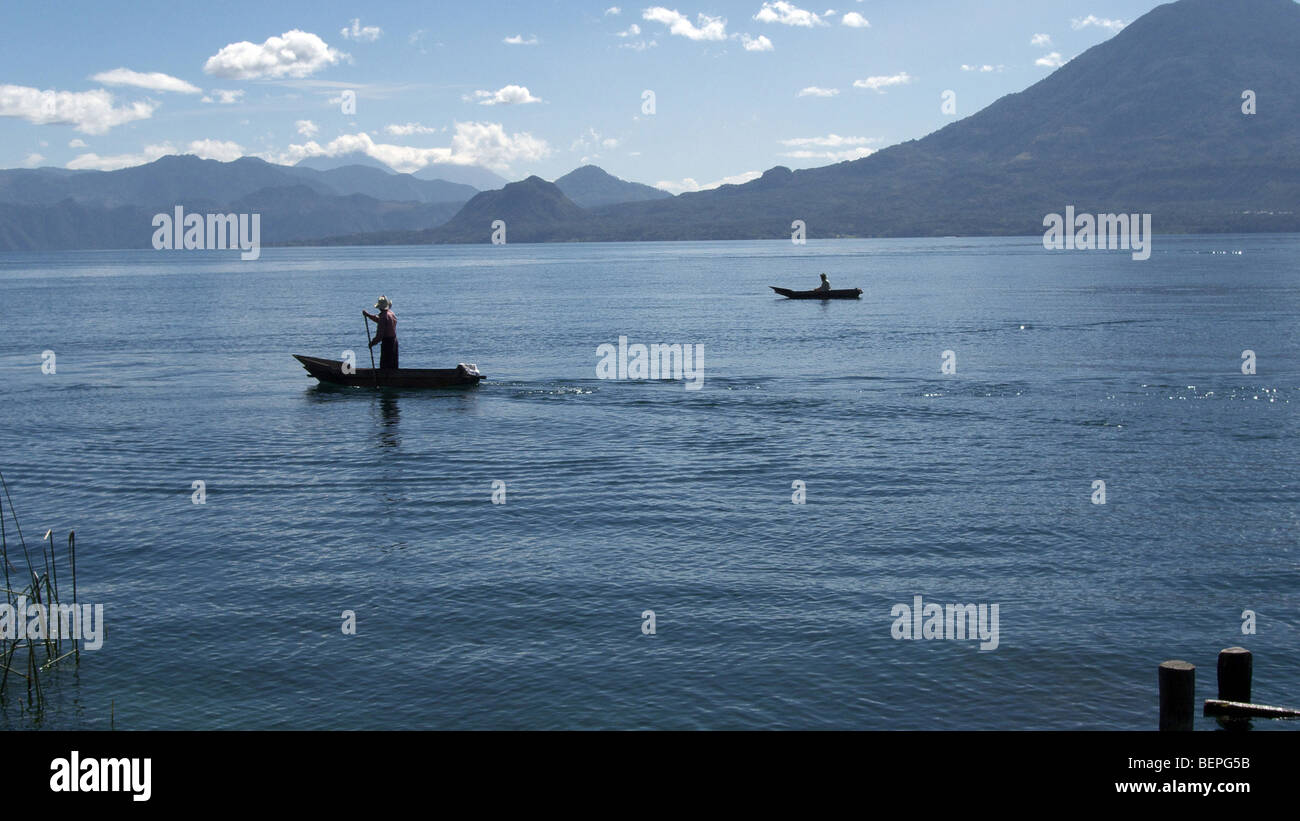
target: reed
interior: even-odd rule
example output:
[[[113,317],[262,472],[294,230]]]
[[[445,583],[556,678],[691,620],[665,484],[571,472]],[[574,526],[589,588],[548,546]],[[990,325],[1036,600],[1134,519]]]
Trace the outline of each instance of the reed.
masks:
[[[77,602],[76,562],[75,543],[75,532],[70,530],[68,536],[68,542],[69,560],[71,568],[73,589],[73,603]],[[79,665],[79,645],[74,641],[75,660]]]
[[[59,582],[59,560],[52,528],[45,532],[39,561],[44,573],[40,572],[27,547],[7,484],[0,473],[0,565],[4,565],[5,601],[15,612],[16,620],[26,621],[27,613],[18,612],[19,600],[44,605],[45,613],[42,635],[37,639],[28,634],[20,639],[16,630],[12,636],[0,636],[0,703],[5,700],[10,680],[22,679],[25,686],[27,704],[40,719],[46,704],[46,687],[41,676],[69,658],[79,665],[79,639],[71,639],[72,648],[66,648],[59,625],[59,608],[66,603],[78,608],[75,538],[73,530],[68,532],[68,547],[64,560],[72,578],[72,601],[63,603]],[[11,518],[26,567],[21,570],[12,560],[9,551],[7,518]],[[15,581],[24,577],[28,580],[24,586],[15,586]]]
[[[2,472],[0,472],[0,487],[9,503],[10,514],[14,521],[14,525],[27,563],[29,575],[31,576],[33,586],[36,586],[36,582],[35,569],[31,561],[22,531],[14,509],[11,496]],[[7,561],[7,546],[5,552]]]

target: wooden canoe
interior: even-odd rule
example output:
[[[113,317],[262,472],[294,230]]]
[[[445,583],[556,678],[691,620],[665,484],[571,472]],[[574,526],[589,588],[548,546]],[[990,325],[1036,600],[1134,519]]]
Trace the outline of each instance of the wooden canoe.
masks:
[[[863,291],[859,288],[822,291],[814,290],[799,291],[773,286],[768,286],[778,294],[791,299],[859,299]]]
[[[293,355],[313,377],[327,384],[358,387],[431,388],[477,385],[484,376],[463,366],[446,369],[396,369],[386,370],[359,368],[349,375],[343,372],[341,361],[298,355]]]

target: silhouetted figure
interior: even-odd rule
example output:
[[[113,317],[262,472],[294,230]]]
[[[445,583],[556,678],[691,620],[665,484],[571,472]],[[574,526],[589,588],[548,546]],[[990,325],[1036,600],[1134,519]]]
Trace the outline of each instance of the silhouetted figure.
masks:
[[[368,344],[372,348],[377,344],[381,344],[381,353],[379,366],[380,370],[398,369],[399,365],[398,344],[396,329],[397,320],[391,309],[393,303],[381,294],[375,306],[379,311],[378,316],[363,312],[368,319],[376,323],[377,329],[375,336]]]

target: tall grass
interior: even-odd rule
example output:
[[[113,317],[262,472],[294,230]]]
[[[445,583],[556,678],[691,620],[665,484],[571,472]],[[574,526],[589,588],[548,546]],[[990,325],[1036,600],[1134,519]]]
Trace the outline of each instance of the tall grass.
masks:
[[[41,677],[56,665],[70,658],[79,663],[78,639],[64,640],[58,627],[58,612],[62,602],[59,584],[59,562],[53,530],[47,530],[42,540],[39,563],[33,561],[27,545],[4,476],[0,473],[0,562],[3,566],[5,599],[15,616],[15,630],[0,632],[0,700],[6,699],[10,689],[20,678],[24,684],[27,704],[39,714],[45,707],[45,691]],[[24,599],[28,605],[44,605],[47,616],[42,638],[35,639],[28,635],[18,639],[17,620],[28,621],[27,614],[19,610],[19,599]],[[72,606],[77,606],[75,533],[69,530],[64,560],[72,579]],[[11,557],[8,525],[5,518],[10,519],[22,553],[23,568],[16,566]]]

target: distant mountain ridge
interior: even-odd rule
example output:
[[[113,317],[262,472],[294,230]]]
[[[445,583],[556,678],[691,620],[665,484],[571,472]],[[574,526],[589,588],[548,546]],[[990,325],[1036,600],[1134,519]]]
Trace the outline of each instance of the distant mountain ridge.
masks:
[[[425,180],[361,166],[346,166],[323,171],[297,166],[274,165],[258,158],[246,157],[226,163],[185,155],[168,155],[148,164],[112,171],[65,171],[58,169],[22,169],[0,170],[0,202],[52,204],[68,197],[82,203],[108,206],[153,204],[187,198],[220,201],[232,200],[263,188],[304,184],[317,193],[345,196],[358,193],[384,200],[422,202],[465,202],[478,192],[474,187],[437,180]]]
[[[109,172],[50,169],[17,169],[0,171],[0,250],[40,250],[78,248],[149,247],[151,215],[182,205],[189,211],[225,212],[263,209],[263,239],[266,243],[328,237],[342,233],[416,229],[438,224],[453,216],[477,191],[469,186],[394,174],[373,168],[350,166],[326,171],[275,165],[250,156],[226,163],[184,155],[164,157],[148,164]]]
[[[651,186],[622,180],[593,165],[585,165],[555,180],[554,184],[572,201],[583,208],[592,208],[628,202],[670,198],[670,193]]]
[[[501,187],[509,181],[494,172],[481,166],[446,163],[432,163],[411,174],[419,180],[439,180],[473,187],[477,190],[489,190]],[[354,165],[361,165],[381,170],[389,174],[399,173],[381,161],[359,151],[331,157],[320,156],[303,158],[294,167],[326,171]]]
[[[430,240],[434,228],[458,216],[445,235],[461,242],[480,241],[496,218],[508,220],[508,236],[515,241],[542,241],[559,226],[582,218],[586,211],[554,184],[535,177],[482,193],[467,185],[438,180],[426,180],[371,165],[283,166],[248,157],[227,163],[179,154],[117,171],[72,171],[54,168],[0,170],[0,250],[39,250],[85,248],[148,247],[152,215],[182,205],[188,212],[262,213],[262,238],[264,245],[356,242],[367,244]],[[591,165],[560,178],[588,203],[668,197],[663,191],[618,179]],[[483,222],[486,212],[496,215]]]
[[[510,181],[493,171],[477,166],[460,165],[448,163],[432,163],[412,174],[418,179],[438,179],[472,186],[479,190],[491,190],[500,188]]]
[[[293,167],[323,171],[327,171],[349,166],[363,166],[376,169],[389,174],[398,173],[386,164],[360,151],[355,151],[346,154],[335,156],[319,156],[307,157],[297,162]]]

